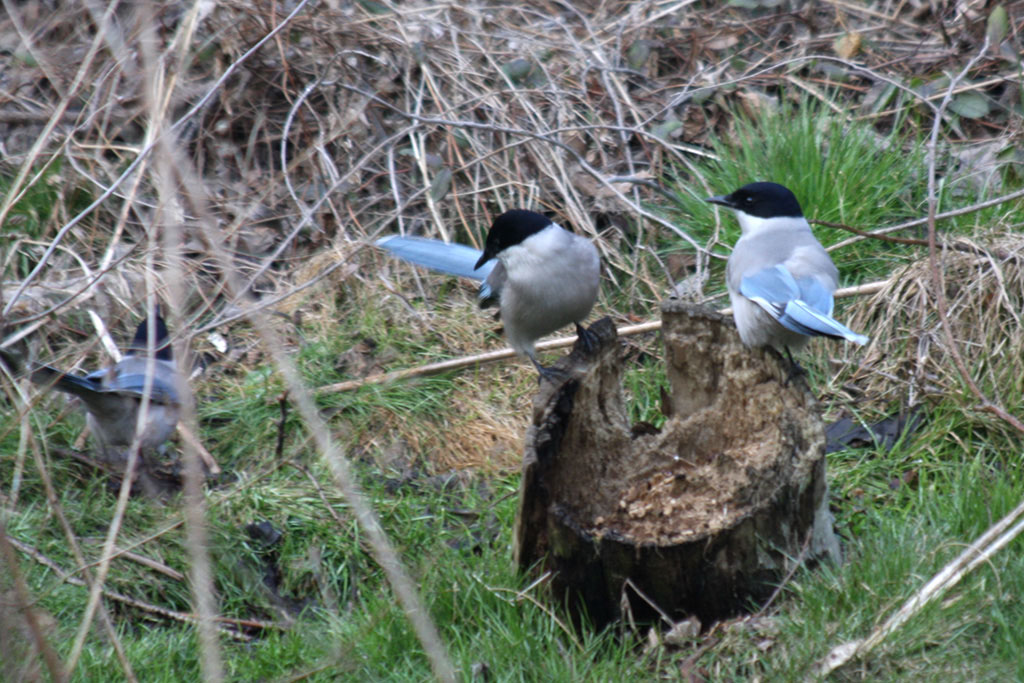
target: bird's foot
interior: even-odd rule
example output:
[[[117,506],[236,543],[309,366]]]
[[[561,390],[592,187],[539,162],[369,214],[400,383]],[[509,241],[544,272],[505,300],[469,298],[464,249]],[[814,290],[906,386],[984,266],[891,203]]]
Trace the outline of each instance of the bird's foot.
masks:
[[[577,322],[575,323],[578,340],[583,351],[588,354],[592,354],[598,347],[600,340],[597,334],[593,332],[588,328],[583,326]]]
[[[539,373],[538,380],[538,385],[545,380],[556,383],[564,379],[569,374],[564,370],[553,366],[549,367],[543,367],[536,358],[529,358]]]

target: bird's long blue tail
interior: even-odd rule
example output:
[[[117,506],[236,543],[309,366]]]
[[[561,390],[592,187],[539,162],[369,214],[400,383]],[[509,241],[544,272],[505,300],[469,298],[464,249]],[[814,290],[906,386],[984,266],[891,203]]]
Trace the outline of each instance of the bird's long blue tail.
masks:
[[[870,341],[867,336],[854,332],[831,317],[814,310],[804,302],[799,300],[794,300],[786,304],[784,313],[777,318],[780,324],[798,333],[813,336],[817,335],[843,339],[859,345],[865,345]]]
[[[54,389],[75,395],[84,398],[89,397],[102,392],[103,388],[99,382],[69,374],[48,366],[38,366],[32,370],[31,379],[33,383],[43,386],[48,386]]]
[[[476,270],[475,265],[483,253],[469,246],[426,238],[396,235],[378,239],[375,245],[390,252],[405,261],[441,272],[476,280],[484,280],[490,273],[496,264],[495,260],[489,261]]]
[[[741,282],[740,293],[758,305],[790,331],[809,336],[823,336],[846,340],[863,346],[870,341],[868,337],[854,332],[831,317],[833,306],[832,290],[825,288],[817,278],[807,277],[797,280],[784,265],[779,264],[744,277]]]

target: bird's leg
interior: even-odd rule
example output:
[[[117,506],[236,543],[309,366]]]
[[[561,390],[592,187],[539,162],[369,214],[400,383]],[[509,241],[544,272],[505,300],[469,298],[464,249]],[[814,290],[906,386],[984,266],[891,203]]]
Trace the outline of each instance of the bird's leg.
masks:
[[[576,322],[576,331],[579,342],[583,351],[588,354],[592,354],[596,350],[599,343],[599,339],[596,333]]]
[[[552,367],[545,367],[541,365],[534,355],[531,354],[529,357],[532,363],[539,373],[538,380],[538,385],[545,379],[550,382],[555,383],[564,378],[566,375],[565,371]]]
[[[806,376],[806,370],[795,361],[788,346],[785,349],[786,356],[789,362],[789,368],[785,384],[787,386],[795,379],[799,377]]]

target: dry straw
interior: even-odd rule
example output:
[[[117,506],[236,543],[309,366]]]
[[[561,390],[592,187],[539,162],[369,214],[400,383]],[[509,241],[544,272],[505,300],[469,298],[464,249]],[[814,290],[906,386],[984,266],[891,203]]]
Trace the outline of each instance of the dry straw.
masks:
[[[913,405],[928,400],[969,394],[942,332],[932,279],[934,266],[926,257],[896,272],[880,291],[848,308],[855,328],[871,330],[872,344],[862,364],[871,371],[858,373],[857,382],[866,395],[882,404]],[[976,382],[987,389],[1017,385],[1024,372],[1024,328],[1020,322],[1024,311],[1024,237],[1016,234],[987,235],[956,242],[967,249],[945,249],[940,252],[938,264],[948,305],[948,321],[956,345]]]
[[[6,3],[0,35],[19,52],[3,66],[6,99],[0,105],[3,175],[13,179],[0,206],[0,221],[14,238],[0,256],[4,344],[29,341],[36,354],[67,367],[98,366],[91,314],[125,330],[154,295],[170,305],[177,349],[190,345],[222,363],[249,363],[249,347],[268,353],[286,377],[340,489],[351,497],[441,679],[452,677],[450,663],[397,558],[362,500],[265,312],[331,324],[338,300],[377,283],[363,249],[384,229],[474,241],[494,216],[513,205],[550,210],[596,240],[614,288],[645,310],[654,310],[667,278],[647,246],[667,237],[693,250],[699,276],[705,273],[714,238],[703,244],[650,208],[665,199],[664,179],[683,169],[696,193],[712,194],[693,162],[710,136],[727,129],[722,106],[690,106],[729,87],[753,97],[782,81],[823,98],[801,67],[825,62],[880,83],[900,84],[903,69],[945,66],[949,50],[930,28],[856,3],[820,3],[795,16],[738,21],[729,7],[696,13],[694,2],[455,4],[425,2],[287,3],[231,1],[216,3],[157,2],[135,13],[118,4],[68,3],[44,13],[38,3]],[[954,339],[983,387],[1020,367],[1020,245],[1009,237],[970,253],[944,253],[947,268],[971,279],[968,287],[946,275],[947,320],[954,321]],[[874,360],[916,390],[957,388],[931,315],[926,266],[905,271],[857,315],[879,336],[904,343],[915,355]],[[118,546],[115,523],[99,563],[85,556],[52,488],[26,412],[16,471],[36,467],[126,679],[135,678],[102,599],[114,597],[102,577]],[[224,676],[217,631],[229,627],[217,615],[200,497],[193,481],[189,517],[193,582],[205,678],[216,681]],[[871,55],[887,72],[825,54],[833,40],[806,34],[807,20],[819,27],[859,22],[868,36],[882,38]],[[34,234],[21,229],[31,217],[16,209],[43,188],[53,210]],[[70,661],[58,663],[44,647],[54,680],[71,673],[93,622],[83,617]],[[1017,363],[995,368],[973,344],[1016,354]],[[975,83],[975,90],[1018,77],[1015,70]],[[742,65],[732,47],[749,38]],[[997,326],[1012,323],[1018,333],[998,337]],[[186,442],[185,457],[194,463],[196,448]]]

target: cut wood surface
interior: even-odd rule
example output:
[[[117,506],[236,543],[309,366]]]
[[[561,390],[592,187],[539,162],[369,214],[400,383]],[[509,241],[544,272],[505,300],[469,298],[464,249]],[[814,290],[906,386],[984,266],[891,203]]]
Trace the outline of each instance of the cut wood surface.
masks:
[[[613,324],[604,318],[591,327],[601,341],[589,355],[578,346],[560,365],[568,376],[558,384],[544,383],[534,402],[534,421],[527,436],[516,542],[516,559],[524,569],[539,564],[554,574],[553,586],[560,598],[568,594],[599,625],[621,617],[627,605],[631,618],[651,619],[662,613],[673,620],[695,615],[705,623],[743,611],[770,595],[795,558],[840,555],[827,506],[823,426],[816,401],[801,377],[789,382],[789,364],[773,351],[746,349],[728,319],[701,307],[668,300],[662,307],[669,393],[662,408],[669,413],[663,428],[629,424],[621,378],[624,369]]]

